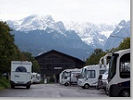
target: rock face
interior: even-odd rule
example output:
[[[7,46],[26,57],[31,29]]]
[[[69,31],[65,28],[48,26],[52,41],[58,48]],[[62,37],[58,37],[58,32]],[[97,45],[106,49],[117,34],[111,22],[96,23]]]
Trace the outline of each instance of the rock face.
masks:
[[[128,20],[127,22],[124,20],[122,20],[117,26],[111,34],[107,40],[104,46],[104,48],[105,50],[113,48],[118,47],[120,43],[121,43],[124,38],[129,37],[130,37],[130,33],[131,35],[130,30],[130,23]]]

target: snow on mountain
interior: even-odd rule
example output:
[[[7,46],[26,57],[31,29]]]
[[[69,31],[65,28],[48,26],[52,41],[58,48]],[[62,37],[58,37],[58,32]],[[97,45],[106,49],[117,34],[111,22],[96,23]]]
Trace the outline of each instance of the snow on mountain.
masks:
[[[57,33],[64,34],[62,35],[66,36],[65,32],[69,30],[72,30],[76,32],[77,34],[81,39],[84,42],[88,45],[92,46],[94,48],[103,48],[104,45],[107,39],[110,35],[114,29],[116,27],[113,25],[105,25],[107,24],[96,25],[91,23],[85,22],[87,23],[81,23],[71,22],[68,24],[66,24],[61,21],[57,21],[57,22],[49,15],[45,16],[31,15],[32,16],[28,16],[20,20],[12,21],[11,20],[7,21],[10,27],[17,31],[23,31],[28,33],[28,31],[39,30],[46,30],[47,28],[47,33],[51,33],[55,31],[55,30],[59,32]],[[55,37],[58,37],[56,33]]]
[[[81,40],[85,42],[86,44],[90,45],[95,48],[99,48],[97,47],[101,48],[103,47],[107,39],[114,29],[115,26],[111,25],[101,24],[102,25],[97,25],[90,23],[78,23],[72,22],[66,25],[66,27],[67,29],[76,31],[79,36],[80,38],[81,36]]]
[[[12,34],[14,34],[15,42],[15,44],[21,49],[19,50],[31,52],[35,56],[41,53],[41,52],[48,51],[52,49],[55,49],[71,55],[77,57],[81,59],[83,58],[87,58],[91,53],[93,50],[93,48],[82,41],[75,31],[66,29],[63,22],[59,21],[56,22],[51,16],[39,16],[33,15],[24,18],[20,20],[14,21],[7,21],[7,22],[12,29],[13,29]]]
[[[54,21],[52,17],[52,16],[49,15],[45,16],[32,15],[27,17],[26,17],[20,20],[14,21],[12,21],[8,20],[7,22],[11,28],[12,28],[18,31],[24,31],[24,32],[36,30],[46,30],[48,28],[55,30],[62,34],[64,34],[65,29],[64,25],[61,21],[57,22]]]
[[[130,21],[128,21],[122,20],[116,27],[107,40],[104,46],[104,48],[105,50],[113,48],[118,47],[120,43],[121,43],[124,38],[129,37],[130,37],[130,33],[131,35],[130,30]]]
[[[108,38],[113,31],[113,30],[110,31],[106,30],[108,31],[104,31],[98,32],[101,34],[107,37]]]
[[[15,35],[15,42],[22,51],[28,51],[36,55],[42,52],[46,51],[50,49],[55,49],[60,50],[66,53],[68,53],[76,57],[80,57],[81,58],[89,56],[90,53],[96,48],[100,48],[106,50],[106,49],[110,49],[114,47],[117,47],[123,39],[117,38],[113,38],[109,35],[116,35],[122,37],[129,37],[130,35],[130,22],[122,21],[116,26],[117,25],[110,25],[102,24],[98,25],[91,23],[87,23],[89,22],[83,23],[71,22],[66,24],[61,21],[55,21],[50,15],[44,16],[32,15],[24,18],[20,20],[12,21],[13,20],[8,20],[7,22],[12,29],[14,30],[13,32]],[[76,50],[77,52],[74,51]]]

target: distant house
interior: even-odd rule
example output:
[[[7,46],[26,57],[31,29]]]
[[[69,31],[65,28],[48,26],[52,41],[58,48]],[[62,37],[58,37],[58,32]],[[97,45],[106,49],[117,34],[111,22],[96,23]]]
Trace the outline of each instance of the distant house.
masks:
[[[55,50],[51,50],[36,57],[35,58],[38,62],[40,66],[41,74],[42,79],[47,78],[48,80],[49,81],[58,82],[59,78],[59,76],[60,72],[64,70],[65,69],[80,68],[82,68],[84,66],[85,62],[84,62],[79,59],[66,54],[60,52]]]

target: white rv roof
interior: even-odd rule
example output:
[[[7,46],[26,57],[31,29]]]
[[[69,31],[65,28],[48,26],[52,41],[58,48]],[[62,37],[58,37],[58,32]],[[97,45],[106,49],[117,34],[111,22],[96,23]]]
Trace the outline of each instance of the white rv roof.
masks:
[[[96,67],[100,66],[98,65],[88,65],[84,67],[82,68],[85,68]]]
[[[125,50],[120,50],[114,53],[118,53],[119,54],[125,52],[126,53],[130,52],[130,49],[123,49]]]
[[[26,61],[11,61],[12,64],[25,64],[28,65],[26,64],[32,65],[32,62]]]
[[[104,58],[108,56],[112,56],[112,53],[107,53],[104,57]]]
[[[81,69],[74,68],[76,69],[66,69],[62,72],[67,71],[67,72],[74,71],[81,71]]]

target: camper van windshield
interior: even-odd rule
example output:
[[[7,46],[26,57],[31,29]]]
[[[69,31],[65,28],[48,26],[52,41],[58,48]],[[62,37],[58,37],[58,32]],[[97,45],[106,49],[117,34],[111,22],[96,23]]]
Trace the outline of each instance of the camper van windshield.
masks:
[[[20,66],[16,68],[16,72],[27,72],[26,68],[22,66]]]
[[[107,64],[110,62],[111,58],[111,56],[108,56],[107,59]]]
[[[64,72],[62,76],[64,79],[67,79],[67,77],[70,77],[70,72]]]
[[[124,55],[120,58],[120,77],[123,78],[129,78],[130,76],[130,54],[129,53]]]
[[[114,54],[111,59],[111,60],[109,64],[109,70],[108,81],[110,81],[112,79],[116,72],[116,63],[118,55],[119,54]]]
[[[84,78],[84,70],[83,68],[80,74],[80,77],[78,78]]]

